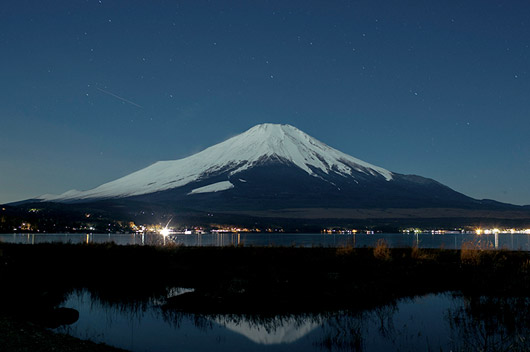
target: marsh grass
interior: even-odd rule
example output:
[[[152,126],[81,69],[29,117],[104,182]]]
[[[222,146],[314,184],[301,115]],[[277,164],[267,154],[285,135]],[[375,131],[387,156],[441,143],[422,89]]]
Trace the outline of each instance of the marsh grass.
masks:
[[[339,256],[345,256],[350,255],[354,252],[355,248],[354,247],[350,245],[345,245],[347,246],[342,246],[337,248],[336,250],[336,254]]]
[[[236,309],[247,311],[259,309],[264,311],[341,309],[362,304],[375,305],[402,296],[423,294],[434,292],[466,290],[480,293],[497,292],[530,296],[530,252],[493,250],[476,243],[464,244],[462,250],[411,248],[389,248],[387,243],[381,239],[374,248],[356,248],[350,245],[337,248],[314,247],[310,248],[237,246],[225,247],[198,247],[168,246],[164,247],[120,246],[112,244],[75,245],[71,244],[41,244],[32,246],[11,244],[0,244],[3,256],[0,266],[0,278],[5,290],[0,291],[0,300],[26,305],[28,300],[34,300],[42,292],[57,292],[57,297],[62,297],[62,291],[74,288],[85,288],[108,300],[145,300],[155,296],[169,287],[188,287],[196,290],[175,300],[174,307],[191,311],[198,309],[214,311]]]
[[[530,276],[530,259],[527,259],[521,266],[521,274],[525,276]]]
[[[461,247],[460,258],[462,263],[467,265],[471,265],[475,266],[480,265],[486,255],[491,254],[491,245],[488,244],[479,240],[480,241],[467,241],[462,243]]]
[[[374,248],[373,253],[374,257],[380,260],[387,261],[391,261],[392,259],[392,255],[387,242],[383,239],[379,239],[376,244]]]
[[[432,260],[436,257],[431,253],[430,253],[423,249],[420,249],[417,244],[410,248],[412,249],[411,250],[410,257],[414,260]]]

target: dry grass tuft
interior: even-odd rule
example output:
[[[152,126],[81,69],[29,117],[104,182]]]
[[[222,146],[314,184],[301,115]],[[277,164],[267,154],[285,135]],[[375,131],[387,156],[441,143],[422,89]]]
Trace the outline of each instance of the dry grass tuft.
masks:
[[[167,243],[166,243],[163,248],[166,249],[173,249],[180,248],[184,246],[183,244],[177,243],[171,241]]]
[[[421,260],[432,259],[432,255],[429,255],[426,251],[421,249],[416,245],[411,248],[411,257],[412,259]]]
[[[340,256],[341,255],[350,255],[353,253],[354,249],[354,247],[350,245],[346,245],[348,246],[343,246],[336,249],[336,254]]]
[[[521,274],[525,276],[530,276],[530,259],[527,259],[521,266]]]
[[[390,261],[391,259],[391,253],[387,243],[384,239],[379,239],[377,242],[373,252],[374,253],[374,257],[381,260]]]
[[[487,247],[487,246],[480,242],[467,241],[462,243],[461,250],[461,263],[469,265],[478,265],[481,263],[483,254]]]

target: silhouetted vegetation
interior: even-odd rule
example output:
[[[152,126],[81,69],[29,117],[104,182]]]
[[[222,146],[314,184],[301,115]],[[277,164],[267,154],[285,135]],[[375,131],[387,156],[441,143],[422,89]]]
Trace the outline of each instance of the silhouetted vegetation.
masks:
[[[526,252],[469,248],[454,250],[420,249],[416,248],[392,249],[381,243],[373,249],[346,247],[342,248],[232,247],[208,247],[204,248],[169,246],[164,247],[118,246],[112,243],[83,245],[56,244],[23,245],[0,243],[1,261],[0,273],[4,288],[0,294],[4,301],[31,301],[38,305],[53,306],[60,302],[66,293],[75,288],[86,288],[95,293],[102,299],[109,302],[138,301],[164,296],[170,287],[190,287],[196,290],[168,299],[167,307],[193,311],[290,311],[325,310],[351,308],[360,303],[376,305],[404,296],[451,290],[489,294],[527,295],[530,291],[530,253]]]
[[[0,314],[45,325],[51,323],[41,318],[49,315],[73,289],[87,289],[93,297],[107,304],[141,306],[152,300],[161,300],[167,318],[178,316],[174,312],[213,316],[227,314],[258,316],[264,319],[284,314],[309,314],[344,310],[356,312],[390,303],[399,298],[435,292],[453,291],[475,296],[479,295],[497,297],[530,297],[530,253],[519,251],[492,250],[470,245],[461,250],[420,249],[416,248],[394,249],[381,242],[374,248],[353,248],[239,247],[119,246],[112,243],[100,244],[49,244],[27,245],[0,243],[0,278],[2,282]],[[167,294],[174,287],[192,287],[194,291],[174,296]],[[352,348],[358,341],[340,341]]]
[[[40,326],[35,324],[17,319],[7,318],[0,315],[0,350],[7,352],[47,352],[51,351],[58,352],[118,352],[124,350],[106,345],[87,341],[80,340],[74,337],[62,334],[58,334]]]

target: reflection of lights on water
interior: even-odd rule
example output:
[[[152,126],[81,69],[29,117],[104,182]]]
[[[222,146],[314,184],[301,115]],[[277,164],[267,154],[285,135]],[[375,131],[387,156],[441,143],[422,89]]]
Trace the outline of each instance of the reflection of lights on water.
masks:
[[[166,227],[167,228],[164,228],[159,231],[160,233],[163,237],[163,244],[165,247],[166,243],[166,237],[170,234],[170,230]]]
[[[494,232],[495,250],[496,249],[500,248],[499,247],[498,236],[499,232]]]
[[[164,244],[165,246],[166,242],[166,238],[171,232],[171,231],[168,227],[172,219],[172,217],[167,223],[165,227],[160,230],[159,229],[159,233],[163,236]]]

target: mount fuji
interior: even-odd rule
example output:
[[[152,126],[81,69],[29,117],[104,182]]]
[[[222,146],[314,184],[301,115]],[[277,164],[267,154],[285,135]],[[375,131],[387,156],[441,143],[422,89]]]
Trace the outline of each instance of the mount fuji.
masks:
[[[186,158],[177,160],[157,162],[145,168],[90,190],[82,191],[71,190],[60,195],[43,195],[32,201],[75,204],[96,204],[132,212],[155,207],[170,212],[218,213],[258,217],[295,218],[365,218],[392,217],[411,218],[422,212],[421,217],[437,217],[443,212],[442,217],[461,217],[463,210],[472,211],[497,210],[518,210],[520,207],[488,200],[477,200],[455,191],[434,180],[414,175],[399,174],[363,161],[332,148],[292,126],[276,124],[259,124],[243,133]]]

